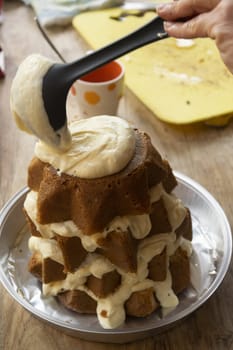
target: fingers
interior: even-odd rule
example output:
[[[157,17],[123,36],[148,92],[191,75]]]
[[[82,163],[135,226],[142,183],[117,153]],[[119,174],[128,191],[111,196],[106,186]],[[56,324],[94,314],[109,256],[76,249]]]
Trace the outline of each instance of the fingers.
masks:
[[[183,38],[190,39],[200,37],[209,37],[215,40],[223,60],[229,70],[233,73],[233,38],[232,34],[233,30],[233,0],[180,0],[167,4],[163,4],[157,8],[158,15],[165,19],[164,25],[165,31],[171,36],[178,38]],[[185,20],[184,18],[190,18]]]
[[[208,37],[211,31],[211,22],[209,21],[208,14],[202,14],[200,15],[195,17],[185,22],[173,22],[165,21],[164,24],[164,28],[170,37],[171,36],[178,38],[184,38],[188,39],[200,37]]]
[[[186,2],[185,0],[181,2],[179,2],[179,1],[171,3],[166,4],[166,3],[161,5],[157,7],[157,11],[158,15],[168,21],[173,21],[186,17],[191,17],[193,16],[197,13],[194,11],[192,6],[187,6]]]
[[[225,42],[218,45],[222,59],[226,66],[233,75],[233,63],[232,58],[233,52],[233,48],[232,43],[233,45],[233,40],[226,41]]]
[[[221,0],[204,0],[206,1],[200,0],[178,0],[180,1],[175,1],[171,3],[164,3],[157,7],[157,13],[163,18],[168,21],[175,21],[182,18],[188,17],[192,17],[198,14],[208,11],[212,10]]]

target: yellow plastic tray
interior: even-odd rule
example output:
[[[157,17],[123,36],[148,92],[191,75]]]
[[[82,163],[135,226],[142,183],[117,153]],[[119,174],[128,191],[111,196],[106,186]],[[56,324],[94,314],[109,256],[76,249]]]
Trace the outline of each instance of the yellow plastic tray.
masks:
[[[180,41],[173,38],[169,38],[146,46],[126,55],[121,58],[126,70],[126,84],[131,91],[160,119],[167,122],[177,124],[185,124],[207,120],[209,124],[220,125],[226,124],[233,115],[233,77],[225,67],[221,60],[219,53],[212,39],[196,39],[192,41]],[[147,13],[143,17],[129,16],[122,21],[117,21],[110,18],[118,15],[122,11],[118,9],[109,9],[111,10],[94,11],[80,14],[73,19],[73,25],[78,32],[88,43],[95,50],[131,32],[153,18],[154,13]]]

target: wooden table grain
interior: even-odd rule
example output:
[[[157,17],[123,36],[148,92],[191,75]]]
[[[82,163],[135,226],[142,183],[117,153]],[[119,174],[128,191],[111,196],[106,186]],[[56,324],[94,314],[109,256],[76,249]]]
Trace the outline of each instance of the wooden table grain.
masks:
[[[205,304],[191,315],[169,330],[153,337],[126,344],[93,343],[66,335],[37,319],[24,309],[0,286],[0,350],[62,350],[66,349],[103,350],[115,349],[134,350],[153,349],[160,350],[200,350],[204,349],[221,350],[233,349],[233,290],[232,265],[219,289]],[[201,124],[179,127],[160,122],[130,91],[126,90],[120,105],[120,114],[151,135],[154,144],[163,156],[169,160],[173,168],[191,177],[209,190],[222,206],[226,213],[232,226],[233,220],[233,122],[224,128],[211,128]],[[4,7],[4,21],[0,28],[0,45],[4,48],[6,64],[6,78],[0,81],[0,208],[16,192],[26,184],[26,176],[27,166],[33,154],[35,139],[17,129],[10,112],[9,101],[11,81],[20,62],[29,54],[37,52],[52,58],[57,58],[39,32],[33,19],[34,15],[31,9],[18,1],[6,1]],[[71,26],[63,28],[48,29],[49,36],[67,60],[71,60],[82,56],[88,48]]]

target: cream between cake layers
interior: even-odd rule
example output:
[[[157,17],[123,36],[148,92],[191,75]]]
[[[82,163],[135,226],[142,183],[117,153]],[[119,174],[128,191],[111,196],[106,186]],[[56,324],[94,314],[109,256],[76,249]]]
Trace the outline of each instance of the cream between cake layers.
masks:
[[[84,313],[96,313],[100,324],[105,328],[116,328],[123,324],[127,315],[139,317],[147,316],[159,308],[169,308],[177,306],[179,301],[177,295],[190,285],[189,258],[191,254],[192,225],[189,211],[172,192],[176,184],[176,180],[167,161],[162,158],[152,145],[148,136],[140,131],[132,129],[127,122],[119,117],[100,116],[72,123],[70,127],[72,138],[71,149],[62,153],[38,141],[35,150],[36,156],[29,165],[28,184],[31,190],[27,196],[24,206],[32,234],[28,244],[32,254],[29,264],[29,270],[42,281],[42,288],[45,295],[58,296],[59,301],[72,310]]]

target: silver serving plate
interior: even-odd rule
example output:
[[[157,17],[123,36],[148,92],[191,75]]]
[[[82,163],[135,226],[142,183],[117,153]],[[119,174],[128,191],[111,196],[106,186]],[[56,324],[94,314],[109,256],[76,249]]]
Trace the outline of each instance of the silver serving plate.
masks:
[[[81,315],[65,309],[54,297],[46,298],[42,296],[39,282],[27,272],[27,263],[30,255],[27,246],[29,235],[22,210],[24,200],[28,189],[24,188],[13,197],[5,206],[0,213],[0,280],[10,295],[20,304],[35,316],[69,334],[91,341],[114,343],[124,343],[153,335],[175,325],[177,321],[182,319],[190,314],[199,307],[216,291],[223,279],[228,269],[231,258],[232,248],[231,230],[227,219],[221,207],[211,195],[201,186],[189,178],[175,171],[178,183],[175,193],[191,211],[193,226],[193,253],[191,259],[191,275],[192,285],[180,297],[180,303],[175,309],[163,314],[156,312],[150,316],[142,319],[128,318],[126,322],[122,327],[111,330],[105,330],[99,324],[96,316],[90,315]]]

